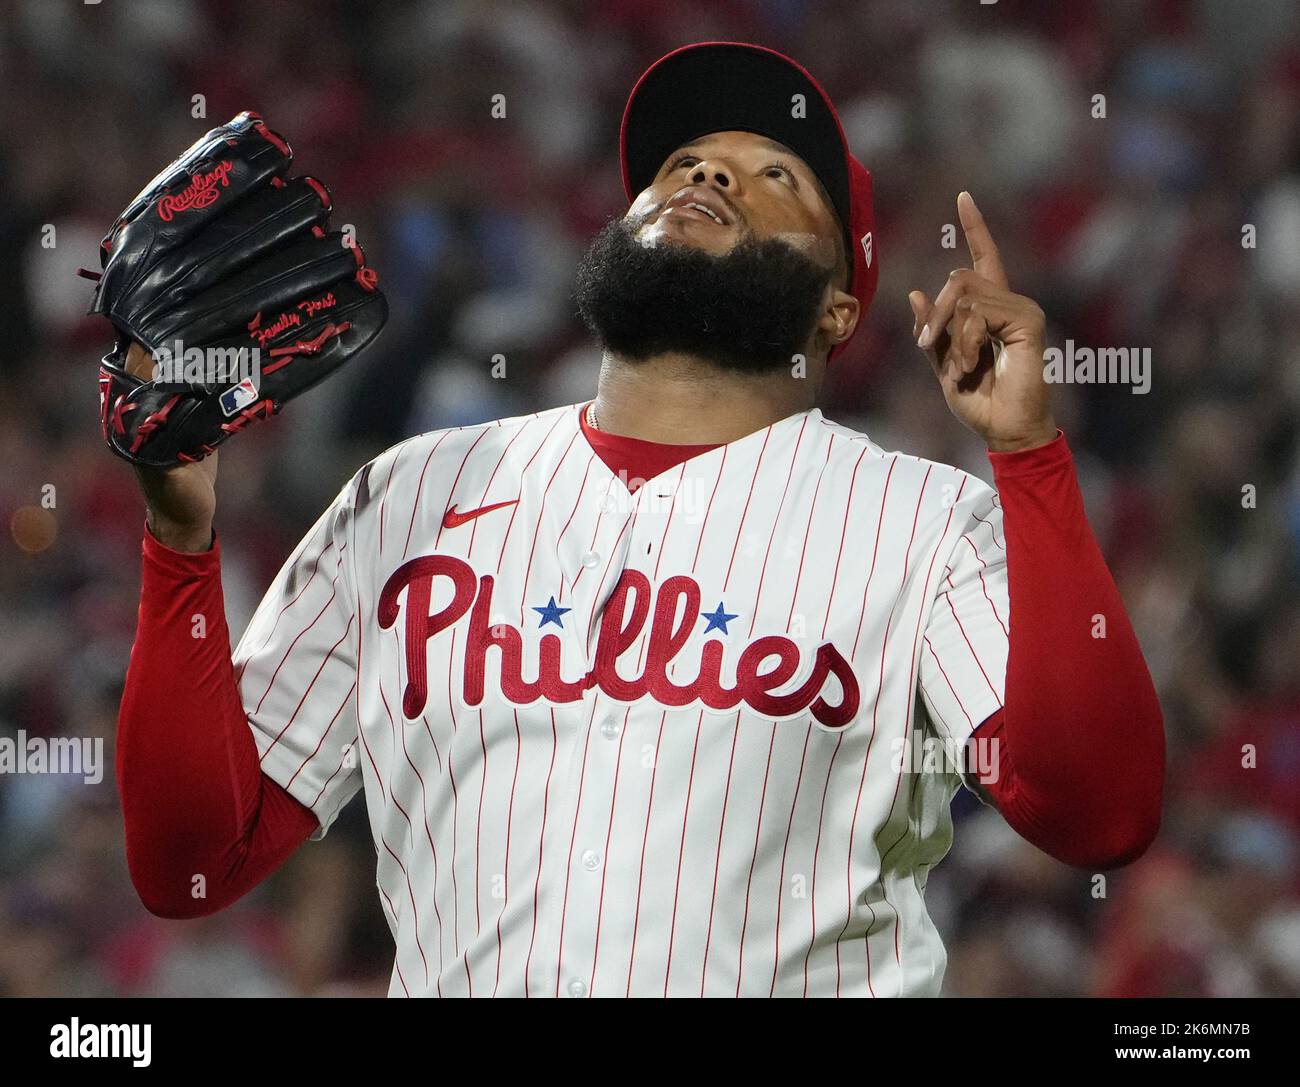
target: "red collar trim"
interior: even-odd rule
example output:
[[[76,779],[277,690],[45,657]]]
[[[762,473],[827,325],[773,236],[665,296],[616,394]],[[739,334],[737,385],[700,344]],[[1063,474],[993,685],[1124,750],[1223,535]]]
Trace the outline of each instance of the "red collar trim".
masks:
[[[580,424],[587,441],[613,474],[624,479],[630,492],[634,492],[641,484],[690,459],[716,448],[723,443],[692,445],[665,444],[610,433],[592,428],[587,419],[587,403],[579,407]]]

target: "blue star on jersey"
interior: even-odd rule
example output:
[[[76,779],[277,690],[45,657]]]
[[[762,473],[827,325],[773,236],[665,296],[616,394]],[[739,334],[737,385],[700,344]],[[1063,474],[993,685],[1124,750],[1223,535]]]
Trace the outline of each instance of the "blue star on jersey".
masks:
[[[720,601],[714,613],[702,612],[700,616],[708,621],[704,633],[706,634],[714,630],[720,630],[724,635],[728,634],[727,623],[736,618],[737,614],[725,613],[723,602]]]
[[[535,606],[531,609],[538,612],[541,617],[539,624],[539,628],[551,623],[563,629],[561,616],[573,609],[557,606],[555,598],[552,594],[547,605],[541,607]]]

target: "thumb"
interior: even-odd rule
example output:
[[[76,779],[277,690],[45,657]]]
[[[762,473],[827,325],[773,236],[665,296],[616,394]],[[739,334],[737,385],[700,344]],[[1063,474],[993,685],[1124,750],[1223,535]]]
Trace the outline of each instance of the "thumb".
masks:
[[[154,375],[154,359],[148,350],[136,341],[131,341],[124,363],[124,368],[132,375],[144,381],[150,381]]]
[[[933,307],[931,300],[921,291],[915,290],[908,293],[908,300],[914,316],[914,324],[912,333],[914,343],[927,323]],[[929,361],[936,377],[942,379],[942,368],[936,346],[932,344],[929,348],[924,349],[924,353]]]
[[[922,291],[914,290],[908,293],[908,300],[914,315],[913,339],[915,340],[920,334],[921,329],[924,325],[932,308],[932,303]]]

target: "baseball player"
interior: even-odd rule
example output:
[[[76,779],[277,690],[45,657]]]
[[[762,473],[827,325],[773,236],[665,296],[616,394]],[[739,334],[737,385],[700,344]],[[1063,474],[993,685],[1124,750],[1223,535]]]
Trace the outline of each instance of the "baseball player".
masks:
[[[1043,851],[1090,870],[1137,858],[1158,831],[1164,760],[1162,716],[1139,647],[1085,517],[1066,438],[1055,425],[1043,369],[1044,313],[1012,289],[989,228],[968,193],[956,203],[971,259],[933,294],[911,292],[916,337],[955,416],[987,442],[996,489],[957,468],[890,451],[816,408],[821,379],[867,316],[880,260],[868,172],[849,151],[831,100],[799,63],[755,44],[700,43],[670,53],[645,72],[628,99],[619,142],[629,210],[595,238],[577,274],[577,304],[605,355],[591,402],[411,437],[360,468],[287,559],[230,658],[213,521],[216,455],[173,469],[141,470],[148,506],[140,619],[121,711],[118,770],[131,874],[146,906],[167,918],[208,915],[248,892],[305,841],[323,837],[345,804],[363,789],[377,857],[376,888],[396,945],[391,996],[883,996],[939,994],[946,952],[924,903],[927,875],[953,844],[950,800],[963,783]]]

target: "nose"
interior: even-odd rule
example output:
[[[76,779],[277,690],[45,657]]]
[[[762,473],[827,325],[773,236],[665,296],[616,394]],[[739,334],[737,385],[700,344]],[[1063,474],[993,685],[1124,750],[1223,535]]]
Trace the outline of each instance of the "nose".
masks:
[[[712,183],[724,191],[734,191],[734,185],[732,176],[722,162],[717,160],[703,160],[690,171],[689,180],[690,184],[699,184]]]

